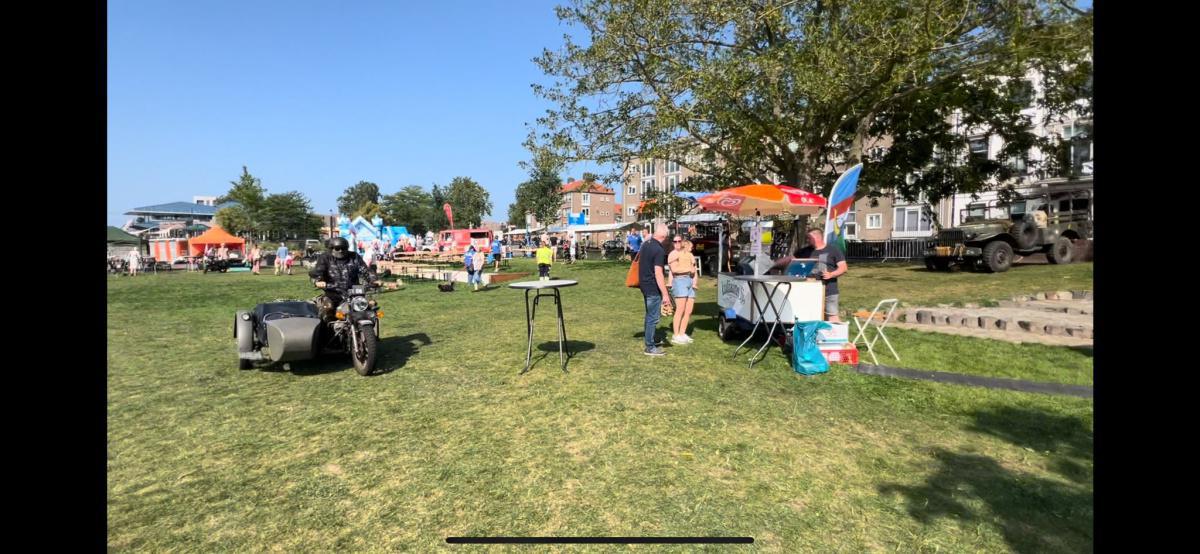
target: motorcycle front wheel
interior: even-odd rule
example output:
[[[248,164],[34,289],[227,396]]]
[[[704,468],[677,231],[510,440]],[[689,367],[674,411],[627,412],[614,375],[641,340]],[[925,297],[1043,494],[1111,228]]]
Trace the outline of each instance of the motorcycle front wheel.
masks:
[[[365,376],[369,375],[374,369],[377,356],[378,339],[374,331],[364,333],[361,327],[354,330],[356,342],[356,346],[355,350],[352,354],[353,363],[356,370],[360,375]]]

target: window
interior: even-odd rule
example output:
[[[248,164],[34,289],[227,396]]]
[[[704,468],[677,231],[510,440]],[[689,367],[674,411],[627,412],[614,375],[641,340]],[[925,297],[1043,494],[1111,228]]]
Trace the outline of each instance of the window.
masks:
[[[666,173],[670,174],[671,173],[678,173],[680,167],[678,163],[672,161],[668,161],[666,165]]]
[[[678,175],[671,175],[666,178],[666,191],[674,191],[678,182]]]
[[[895,216],[893,230],[896,233],[926,234],[931,230],[931,222],[925,206],[907,206],[895,208]],[[979,212],[982,216],[983,205],[978,205]],[[974,213],[974,205],[968,208],[970,213]]]
[[[644,196],[649,194],[655,190],[655,179],[652,177],[648,179],[643,179],[642,184],[642,188]]]
[[[636,208],[631,207],[627,209],[627,214],[631,216],[635,216],[636,214]]]
[[[1018,156],[1014,156],[1007,158],[1006,165],[1016,173],[1019,175],[1025,175],[1027,168],[1025,160]]]
[[[588,193],[581,193],[581,205],[584,206],[590,206],[590,194]]]
[[[874,214],[867,214],[866,225],[867,229],[882,229],[882,213],[876,213]]]
[[[643,176],[655,176],[655,165],[656,165],[654,160],[650,160],[642,164],[642,172]]]
[[[845,238],[850,239],[857,239],[857,228],[856,211],[852,210],[847,215],[845,226]]]
[[[983,203],[975,203],[967,205],[966,216],[965,221],[971,221],[984,218],[986,208]]]
[[[969,139],[969,155],[972,160],[985,160],[989,159],[989,151],[988,138],[986,137],[978,137]]]
[[[1064,199],[1059,201],[1058,206],[1058,212],[1079,211],[1087,211],[1089,202],[1089,200],[1085,198],[1078,198],[1076,199]]]
[[[1022,80],[1015,83],[1011,91],[1010,99],[1015,103],[1023,108],[1033,107],[1034,95],[1034,87],[1032,81],[1028,80]]]
[[[590,208],[581,208],[581,213],[585,218],[589,216],[590,214]]]
[[[1093,159],[1093,145],[1090,133],[1090,121],[1075,120],[1064,126],[1063,137],[1070,141],[1071,169],[1072,173],[1080,173],[1086,175],[1092,175]]]
[[[630,185],[627,191],[627,195],[637,195],[637,187],[634,185]]]

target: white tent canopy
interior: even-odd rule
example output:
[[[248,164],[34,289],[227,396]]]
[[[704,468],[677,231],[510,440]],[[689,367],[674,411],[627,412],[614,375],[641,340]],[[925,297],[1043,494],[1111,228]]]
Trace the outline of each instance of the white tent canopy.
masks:
[[[579,233],[587,233],[613,231],[623,229],[635,225],[635,222],[627,222],[625,223],[591,224],[581,225],[571,225],[566,227],[566,231],[573,231]]]
[[[546,228],[543,226],[537,228],[529,229],[515,229],[502,233],[505,235],[523,235],[525,234],[534,233],[542,230]]]
[[[676,222],[685,224],[692,223],[701,223],[722,221],[727,218],[725,215],[720,213],[699,213],[695,214],[685,215],[678,218]]]

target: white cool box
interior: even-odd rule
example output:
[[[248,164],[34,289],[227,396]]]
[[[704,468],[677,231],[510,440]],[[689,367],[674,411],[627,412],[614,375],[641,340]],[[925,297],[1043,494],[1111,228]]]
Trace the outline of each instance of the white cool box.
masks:
[[[849,323],[829,323],[833,329],[823,329],[818,331],[817,336],[817,342],[823,344],[837,344],[849,342]]]

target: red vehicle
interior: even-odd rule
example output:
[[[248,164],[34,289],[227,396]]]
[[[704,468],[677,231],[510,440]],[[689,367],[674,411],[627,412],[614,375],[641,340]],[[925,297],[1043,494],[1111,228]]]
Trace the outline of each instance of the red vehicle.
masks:
[[[474,245],[477,251],[490,251],[491,243],[494,239],[492,230],[485,228],[477,228],[473,229],[462,229],[444,230],[439,233],[436,245],[438,251],[443,251],[465,252],[469,245]]]

